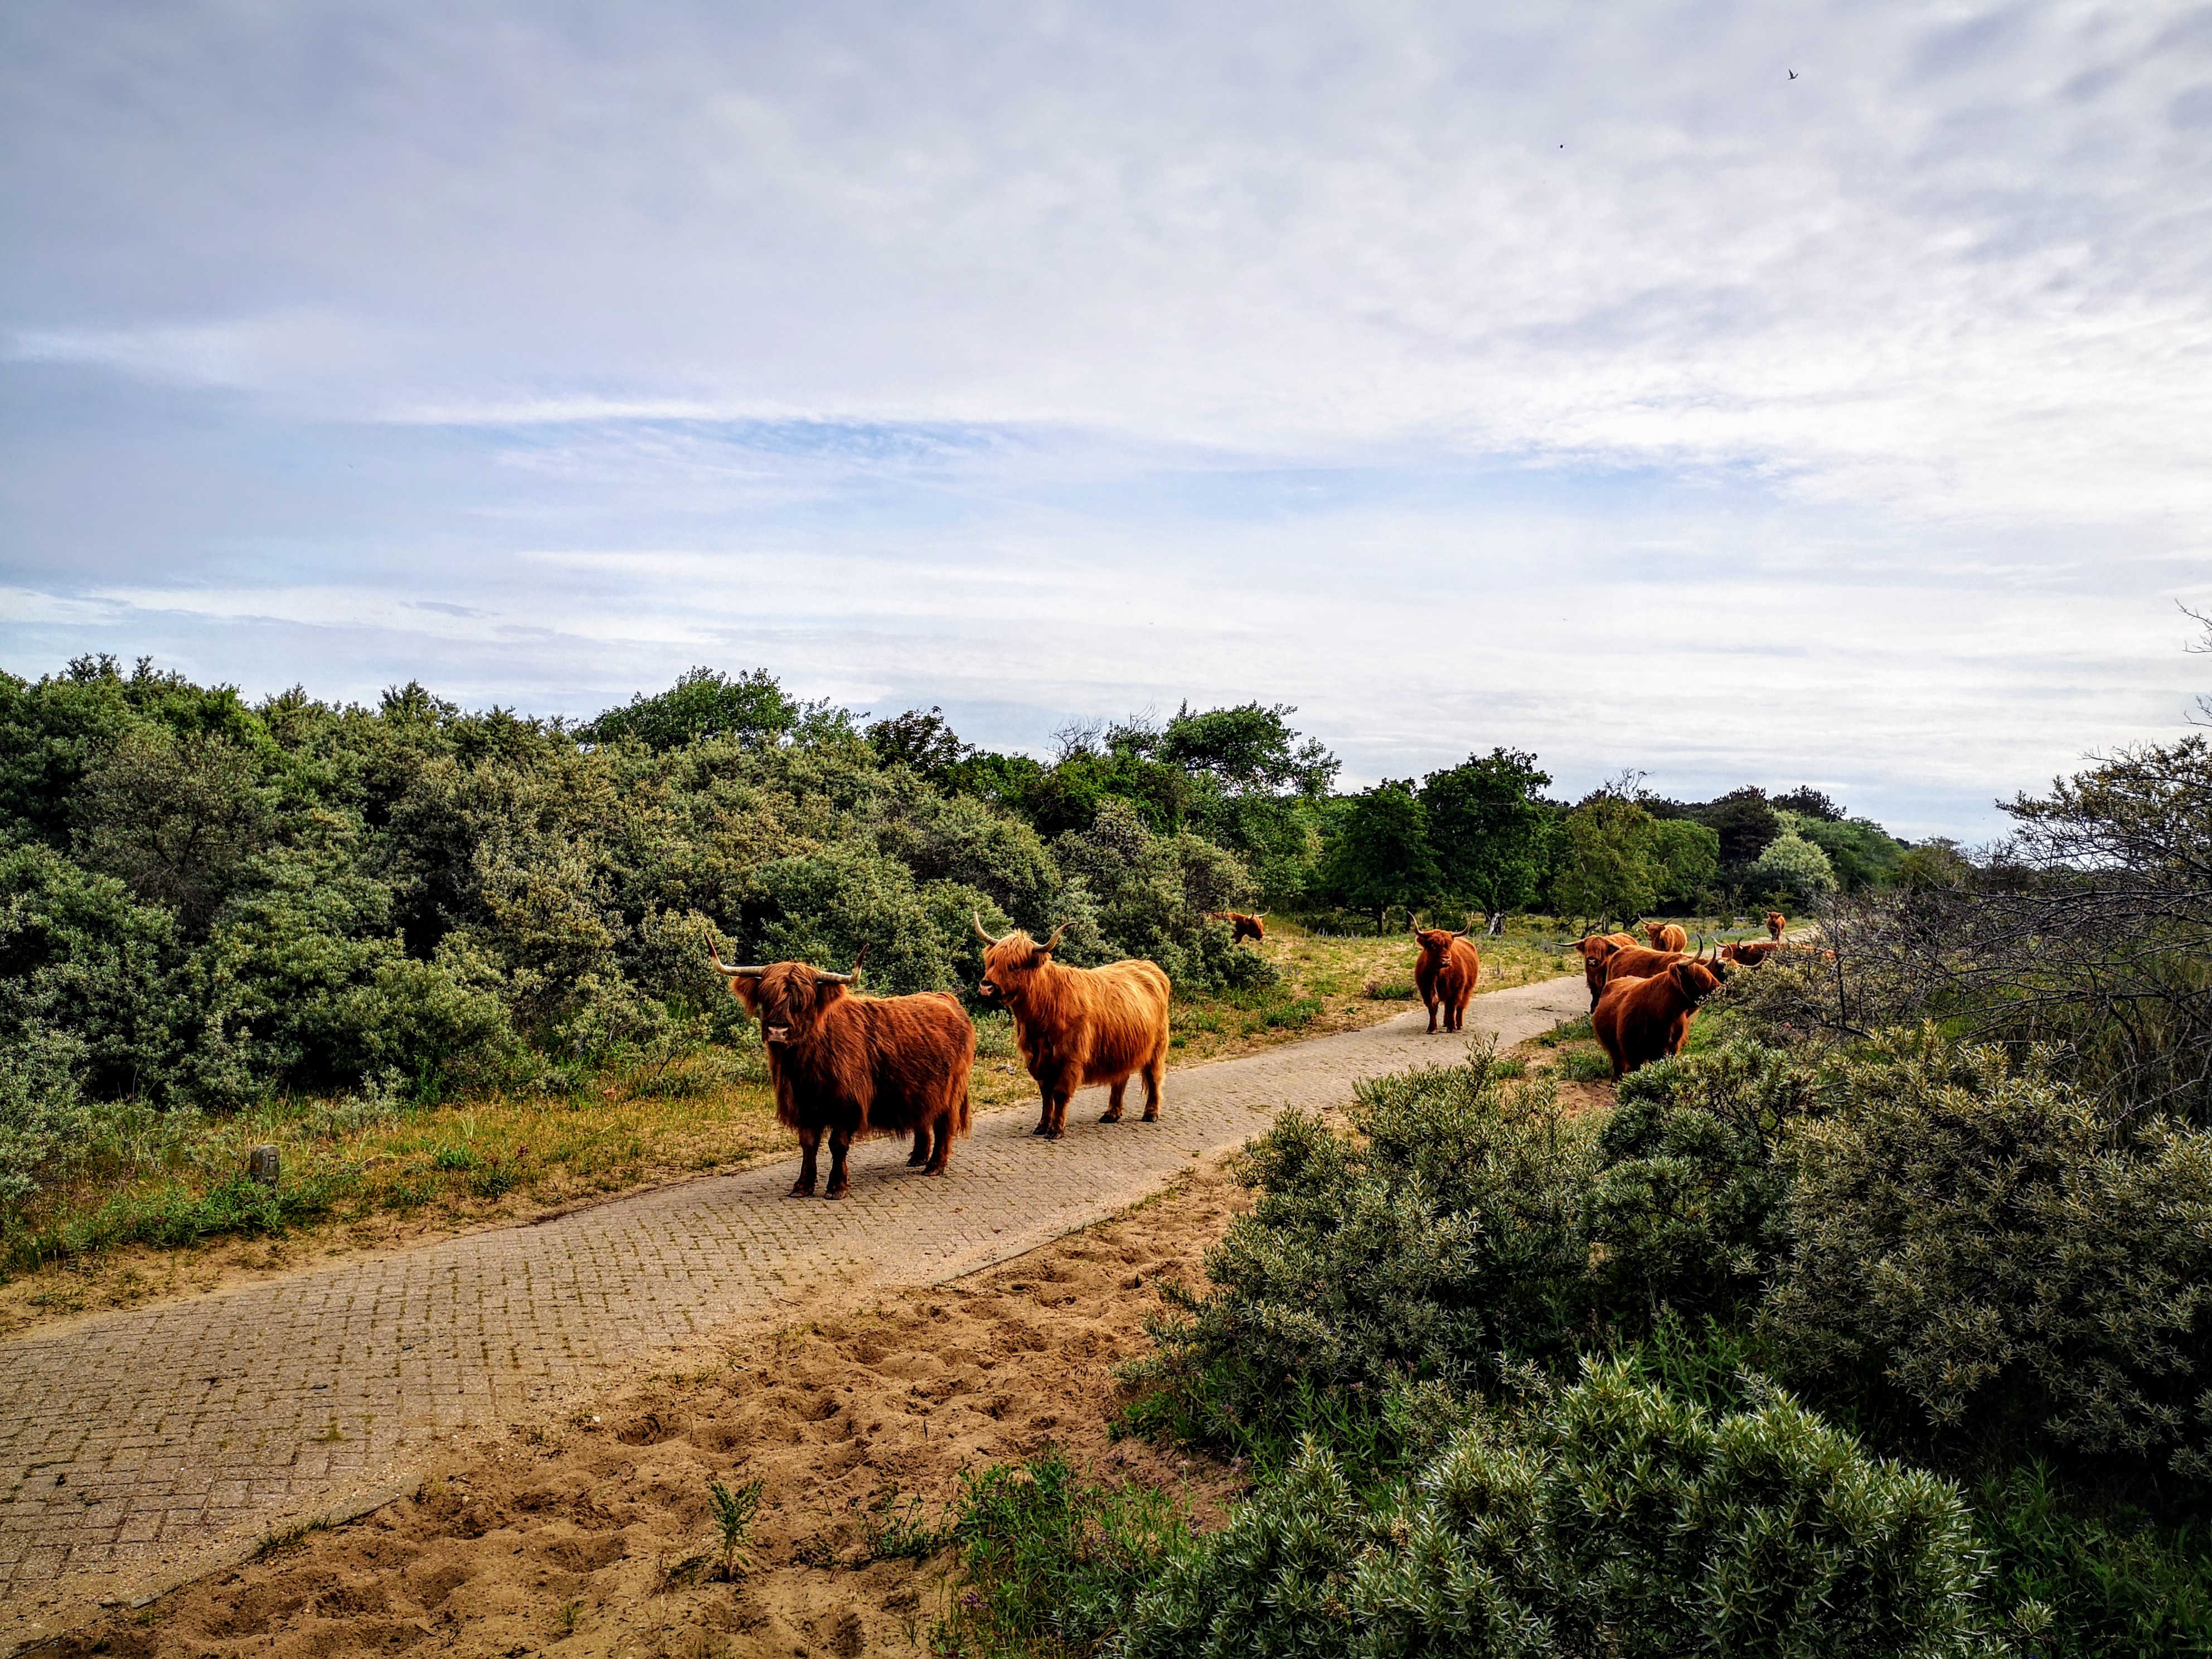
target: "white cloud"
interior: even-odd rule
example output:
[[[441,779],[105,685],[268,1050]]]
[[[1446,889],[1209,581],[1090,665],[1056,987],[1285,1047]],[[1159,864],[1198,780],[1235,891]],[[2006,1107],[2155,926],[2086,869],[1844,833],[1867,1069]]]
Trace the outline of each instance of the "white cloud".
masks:
[[[0,276],[0,339],[45,401],[10,427],[18,586],[227,628],[353,629],[398,660],[412,638],[497,650],[494,689],[653,673],[708,649],[774,660],[815,690],[896,684],[1030,708],[1112,708],[1153,696],[1296,694],[1380,771],[1432,760],[1478,728],[1598,769],[1631,760],[1737,775],[1816,755],[1905,799],[1985,796],[2173,718],[2183,699],[2169,600],[2206,568],[2212,448],[2212,14],[2173,4],[2058,0],[1993,11],[1871,3],[1127,9],[865,6],[791,15],[660,3],[592,21],[501,1],[434,13],[347,4],[297,15],[211,0],[155,15],[33,4],[18,9],[0,74],[0,203],[23,251]],[[43,419],[67,364],[122,370],[151,389]],[[167,413],[195,386],[234,398],[219,428]],[[1403,641],[1472,640],[1467,668]],[[1010,668],[1006,637],[1066,643]]]

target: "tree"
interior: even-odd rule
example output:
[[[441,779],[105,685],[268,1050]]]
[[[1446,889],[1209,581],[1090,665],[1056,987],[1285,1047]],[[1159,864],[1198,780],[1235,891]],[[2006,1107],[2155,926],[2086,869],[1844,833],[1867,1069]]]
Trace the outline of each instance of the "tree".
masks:
[[[700,665],[682,674],[670,690],[651,696],[638,693],[627,707],[607,710],[577,732],[586,742],[609,743],[630,736],[657,752],[675,749],[704,739],[730,736],[754,743],[771,743],[795,727],[807,713],[783,692],[779,682],[764,670],[756,670],[732,678]]]
[[[1284,703],[1264,708],[1257,702],[1194,714],[1185,702],[1157,739],[1152,751],[1160,761],[1212,779],[1226,796],[1296,794],[1315,799],[1327,792],[1341,764],[1317,739],[1302,738],[1286,721],[1296,708]]]
[[[1534,754],[1498,747],[1488,757],[1470,756],[1465,764],[1430,774],[1423,781],[1419,800],[1427,814],[1429,842],[1436,854],[1445,892],[1454,899],[1478,904],[1488,914],[1525,908],[1535,902],[1547,854],[1553,812],[1539,793],[1553,780],[1538,768]]]
[[[1716,832],[1719,838],[1721,861],[1728,866],[1740,866],[1754,861],[1768,844],[1782,833],[1783,824],[1761,789],[1747,786],[1721,797],[1697,811],[1698,820]]]
[[[1830,823],[1841,823],[1847,814],[1827,793],[1809,785],[1802,785],[1794,791],[1773,798],[1771,804],[1777,811],[1792,811],[1811,818]]]
[[[933,705],[927,712],[912,708],[895,717],[873,723],[866,729],[865,738],[879,764],[904,763],[919,775],[934,781],[975,753],[975,747],[961,740],[951,727],[940,708]]]
[[[1670,902],[1688,906],[1711,884],[1718,872],[1719,839],[1715,831],[1686,818],[1656,821],[1653,825],[1654,860],[1660,872],[1661,898]]]
[[[1354,799],[1324,865],[1323,882],[1337,902],[1349,908],[1373,911],[1379,934],[1389,908],[1401,906],[1411,909],[1436,896],[1443,880],[1429,842],[1427,816],[1410,780],[1383,781]]]
[[[1564,861],[1554,877],[1554,902],[1562,914],[1597,920],[1601,926],[1647,912],[1656,902],[1660,873],[1655,866],[1655,822],[1639,805],[1614,794],[1601,793],[1584,800],[1564,819]]]
[[[1834,890],[1838,883],[1827,856],[1818,845],[1790,829],[1770,842],[1749,869],[1748,878],[1761,892],[1784,892],[1801,902]]]

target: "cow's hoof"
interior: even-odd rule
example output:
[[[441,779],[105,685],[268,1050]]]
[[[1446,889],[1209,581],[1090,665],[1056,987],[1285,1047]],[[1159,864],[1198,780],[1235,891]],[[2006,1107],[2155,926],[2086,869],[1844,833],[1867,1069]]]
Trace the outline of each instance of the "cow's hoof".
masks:
[[[1118,1110],[1110,1110],[1102,1115],[1098,1121],[1101,1124],[1121,1121],[1122,1114]]]
[[[800,1182],[795,1184],[786,1195],[793,1197],[808,1198],[813,1196],[814,1189],[811,1184]]]
[[[1045,1138],[1051,1140],[1057,1141],[1064,1137],[1064,1130],[1054,1129],[1045,1132]]]
[[[1158,1114],[1157,1110],[1148,1111],[1143,1115],[1141,1121],[1147,1123],[1152,1123],[1158,1121]]]
[[[1032,1130],[1032,1134],[1040,1137],[1050,1136],[1054,1133],[1048,1125],[1040,1124]]]
[[[828,1188],[823,1194],[825,1200],[840,1200],[847,1194],[848,1188]]]
[[[944,1166],[937,1166],[925,1169],[924,1175],[930,1176],[944,1176],[947,1172],[947,1168]]]

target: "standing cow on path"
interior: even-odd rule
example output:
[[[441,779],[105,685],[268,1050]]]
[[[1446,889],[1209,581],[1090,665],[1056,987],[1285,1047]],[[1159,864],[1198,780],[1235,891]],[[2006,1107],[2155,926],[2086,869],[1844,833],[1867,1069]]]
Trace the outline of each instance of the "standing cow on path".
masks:
[[[1169,1038],[1170,979],[1164,970],[1148,960],[1123,961],[1093,969],[1064,966],[1051,957],[1068,924],[1061,925],[1042,945],[1019,929],[994,939],[975,915],[974,929],[986,945],[981,994],[1009,1010],[1027,1067],[1041,1091],[1041,1118],[1034,1133],[1058,1139],[1064,1133],[1066,1107],[1076,1088],[1097,1082],[1110,1085],[1109,1104],[1099,1121],[1115,1122],[1122,1116],[1124,1094],[1130,1077],[1141,1072],[1147,1091],[1143,1121],[1157,1121]]]
[[[1769,911],[1765,917],[1765,924],[1771,941],[1778,943],[1782,941],[1787,925],[1785,917],[1779,911]]]
[[[1417,989],[1429,1012],[1428,1034],[1437,1032],[1438,1012],[1443,1011],[1446,1032],[1462,1030],[1466,1006],[1474,992],[1480,971],[1479,952],[1468,936],[1471,927],[1456,932],[1437,928],[1423,929],[1416,924],[1411,928],[1421,950],[1413,970]]]
[[[800,961],[732,968],[714,958],[714,965],[761,1025],[781,1121],[798,1133],[803,1164],[790,1195],[811,1196],[817,1179],[817,1147],[825,1131],[830,1139],[832,1167],[824,1197],[837,1200],[848,1190],[847,1155],[853,1140],[876,1133],[915,1139],[908,1164],[933,1176],[945,1173],[953,1138],[969,1133],[971,1114],[969,1086],[975,1051],[975,1028],[956,998],[942,992],[883,998],[848,996],[854,975],[823,971]]]

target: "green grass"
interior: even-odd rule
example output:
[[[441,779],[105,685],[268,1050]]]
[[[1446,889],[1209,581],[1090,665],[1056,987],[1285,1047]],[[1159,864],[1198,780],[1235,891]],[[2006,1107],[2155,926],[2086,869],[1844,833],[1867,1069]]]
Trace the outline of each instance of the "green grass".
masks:
[[[930,1632],[930,1652],[951,1659],[1000,1659],[1001,1656],[1048,1656],[1054,1659],[1091,1655],[1125,1620],[1136,1596],[1191,1537],[1188,1519],[1169,1495],[1133,1483],[1110,1486],[1082,1478],[1056,1445],[1049,1444],[1020,1465],[1000,1465],[966,1474],[949,1535],[959,1553],[962,1577]]]

